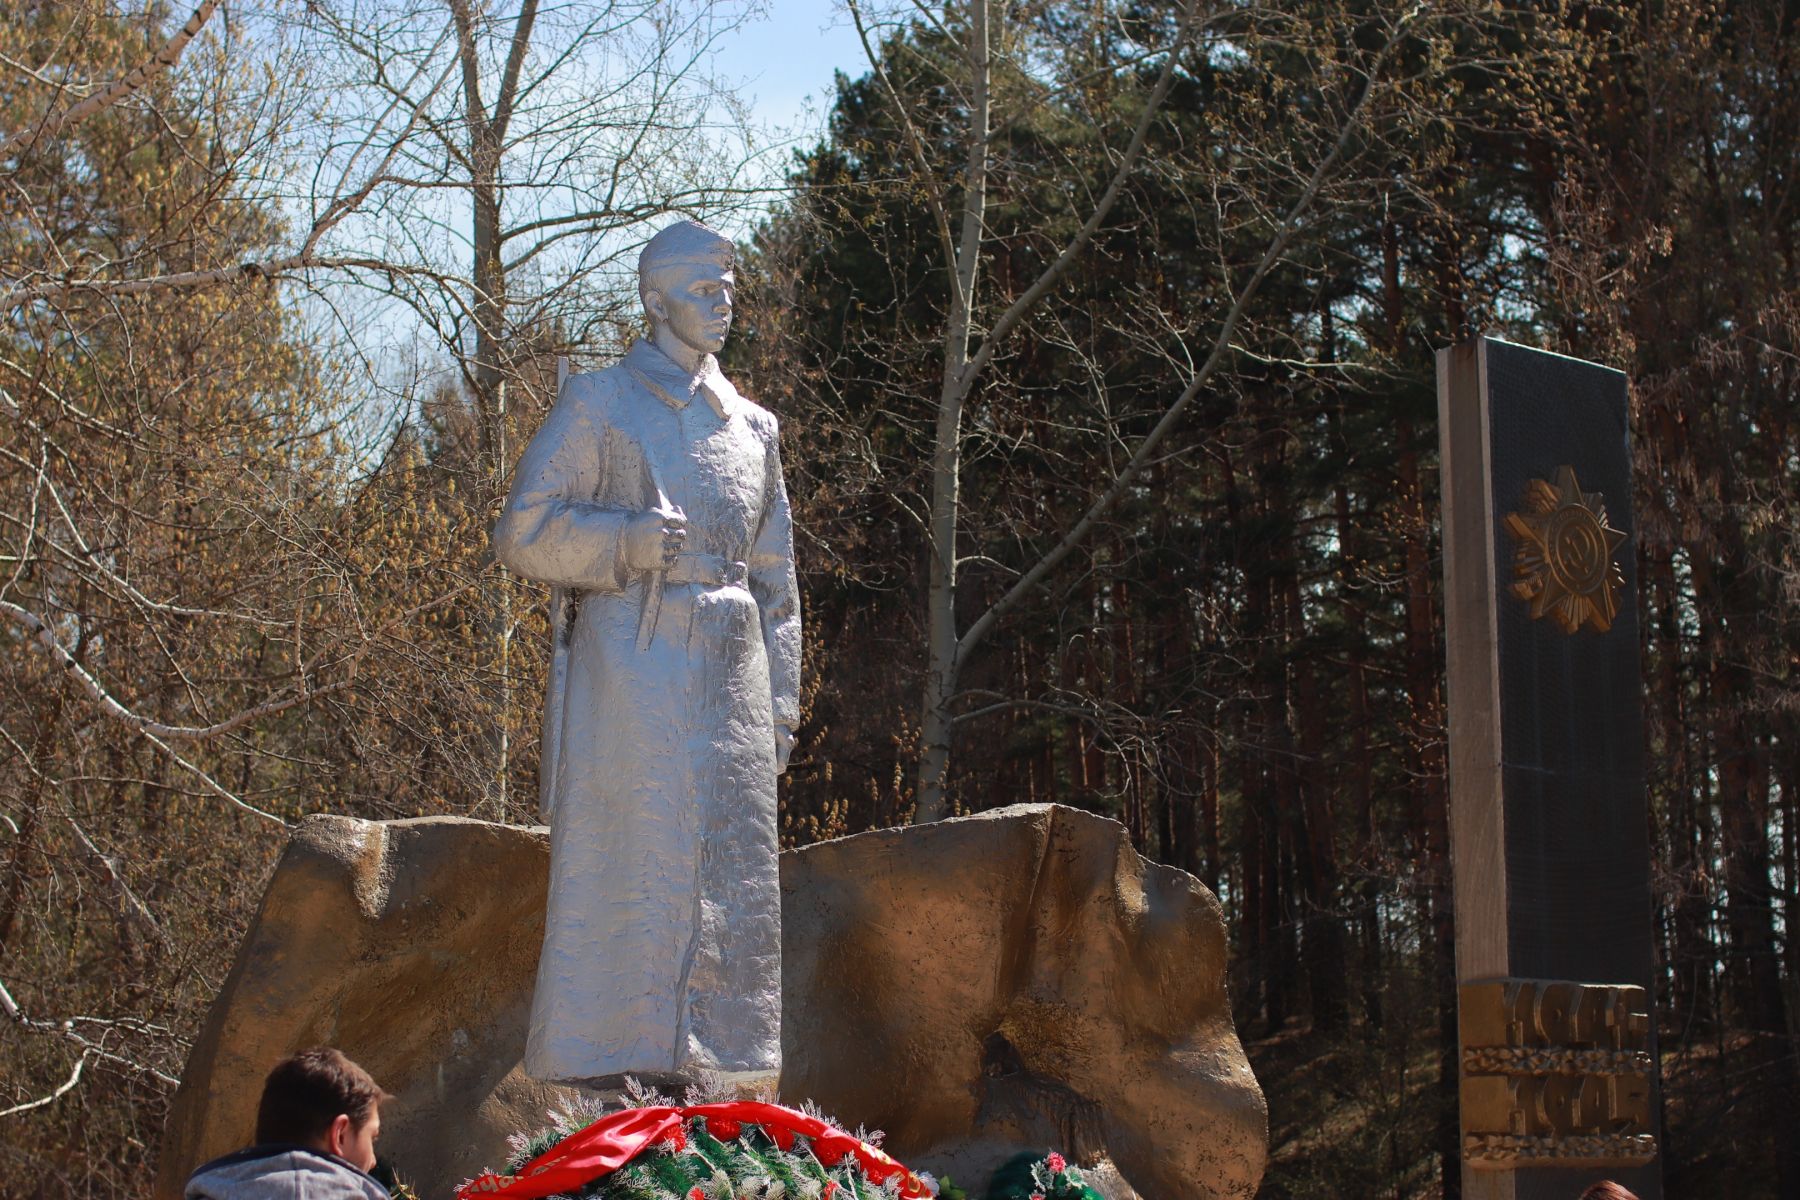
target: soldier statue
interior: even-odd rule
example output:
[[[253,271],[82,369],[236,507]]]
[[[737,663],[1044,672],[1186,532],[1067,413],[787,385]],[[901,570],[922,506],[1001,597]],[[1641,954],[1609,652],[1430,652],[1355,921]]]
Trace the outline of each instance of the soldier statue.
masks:
[[[608,1085],[627,1074],[666,1085],[708,1071],[761,1077],[779,1071],[781,979],[776,777],[786,766],[797,721],[801,631],[789,512],[774,416],[738,393],[716,364],[733,318],[734,246],[703,224],[682,220],[652,237],[639,258],[639,289],[652,331],[611,368],[571,376],[520,461],[494,540],[504,565],[552,588],[552,657],[543,736],[541,802],[551,829],[551,861],[544,944],[536,985],[524,1068],[532,1078]]]

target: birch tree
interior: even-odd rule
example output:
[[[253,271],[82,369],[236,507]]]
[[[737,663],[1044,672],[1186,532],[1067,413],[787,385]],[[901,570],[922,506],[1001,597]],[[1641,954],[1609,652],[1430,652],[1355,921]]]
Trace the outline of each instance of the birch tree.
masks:
[[[743,5],[612,0],[603,3],[490,5],[463,0],[397,5],[365,0],[310,4],[291,30],[295,47],[331,95],[310,118],[323,131],[332,172],[349,171],[407,113],[404,144],[352,215],[339,220],[332,244],[378,245],[403,270],[360,278],[409,308],[453,356],[478,414],[475,429],[492,483],[504,469],[505,382],[541,384],[520,365],[553,349],[612,349],[636,320],[630,266],[652,219],[674,211],[712,217],[759,194],[746,174],[755,155],[741,107],[711,74],[709,54],[755,9]]]
[[[934,820],[948,814],[945,789],[964,670],[995,626],[1086,540],[1141,475],[1165,437],[1229,355],[1247,306],[1337,175],[1379,102],[1395,49],[1418,10],[1355,19],[1348,14],[1179,6],[1144,17],[1123,8],[1096,10],[1080,39],[1060,40],[1053,8],[1027,9],[1033,21],[1001,20],[984,0],[974,0],[919,18],[932,24],[956,58],[946,83],[954,90],[962,158],[949,182],[916,123],[907,117],[906,136],[938,234],[947,301],[931,454],[931,485],[925,513],[928,553],[926,681],[921,708],[916,820]],[[1256,261],[1219,279],[1224,301],[1203,342],[1178,325],[1170,329],[1170,395],[1161,419],[1135,442],[1074,523],[1043,546],[994,601],[969,614],[959,602],[963,567],[984,554],[962,546],[962,483],[969,407],[1012,346],[1115,223],[1173,88],[1209,65],[1241,60],[1250,73],[1265,39],[1278,40],[1284,52],[1315,56],[1318,119],[1306,144],[1293,147],[1244,146],[1217,132],[1216,152],[1281,163],[1248,193],[1215,168],[1189,186],[1225,185],[1235,208],[1218,212],[1222,222],[1236,222],[1244,209],[1268,224],[1264,250]],[[1066,217],[1072,228],[1033,273],[987,304],[982,293],[995,269],[986,220],[990,189],[1001,170],[996,132],[1018,123],[1029,108],[1047,103],[1070,104],[1104,139],[1098,164],[1059,163],[1067,174],[1050,183],[1075,198]],[[906,115],[918,101],[894,91],[873,15],[860,3],[851,6],[875,73],[889,87],[895,109]],[[1205,147],[1185,162],[1205,163]]]

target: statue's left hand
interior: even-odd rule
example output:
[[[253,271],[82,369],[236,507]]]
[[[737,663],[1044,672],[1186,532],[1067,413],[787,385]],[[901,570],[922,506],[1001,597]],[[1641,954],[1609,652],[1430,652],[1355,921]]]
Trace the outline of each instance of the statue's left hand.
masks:
[[[776,755],[776,775],[784,773],[796,740],[792,731],[788,726],[777,724],[774,728]]]

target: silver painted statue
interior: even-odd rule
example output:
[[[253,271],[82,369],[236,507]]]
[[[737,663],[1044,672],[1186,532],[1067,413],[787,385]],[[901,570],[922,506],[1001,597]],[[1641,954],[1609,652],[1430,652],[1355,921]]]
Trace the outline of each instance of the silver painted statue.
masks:
[[[546,929],[524,1066],[534,1079],[608,1082],[625,1073],[664,1082],[700,1071],[768,1074],[780,1066],[780,901],[777,876],[776,775],[785,768],[797,721],[801,631],[789,509],[779,458],[776,418],[736,392],[715,363],[730,326],[735,284],[731,243],[703,225],[683,221],[651,238],[639,260],[639,290],[654,332],[611,368],[570,378],[521,460],[494,538],[499,557],[513,572],[551,585],[553,653],[543,739],[542,807],[553,832]]]

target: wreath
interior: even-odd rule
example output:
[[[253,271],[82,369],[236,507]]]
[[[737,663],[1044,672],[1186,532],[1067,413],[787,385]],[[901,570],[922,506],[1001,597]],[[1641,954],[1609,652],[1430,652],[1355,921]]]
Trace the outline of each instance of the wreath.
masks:
[[[590,1121],[591,1110],[552,1114],[552,1127],[534,1137],[516,1140],[514,1156],[504,1172],[486,1172],[458,1188],[457,1200],[543,1200],[550,1197],[607,1200],[925,1200],[938,1194],[931,1177],[913,1173],[864,1138],[845,1132],[817,1114],[763,1102],[735,1101],[692,1105],[650,1104],[608,1113]]]
[[[988,1190],[987,1200],[1102,1200],[1100,1194],[1087,1184],[1080,1170],[1069,1165],[1061,1153],[1052,1152],[1041,1159],[1030,1153],[1021,1154],[1010,1160],[995,1173]]]

